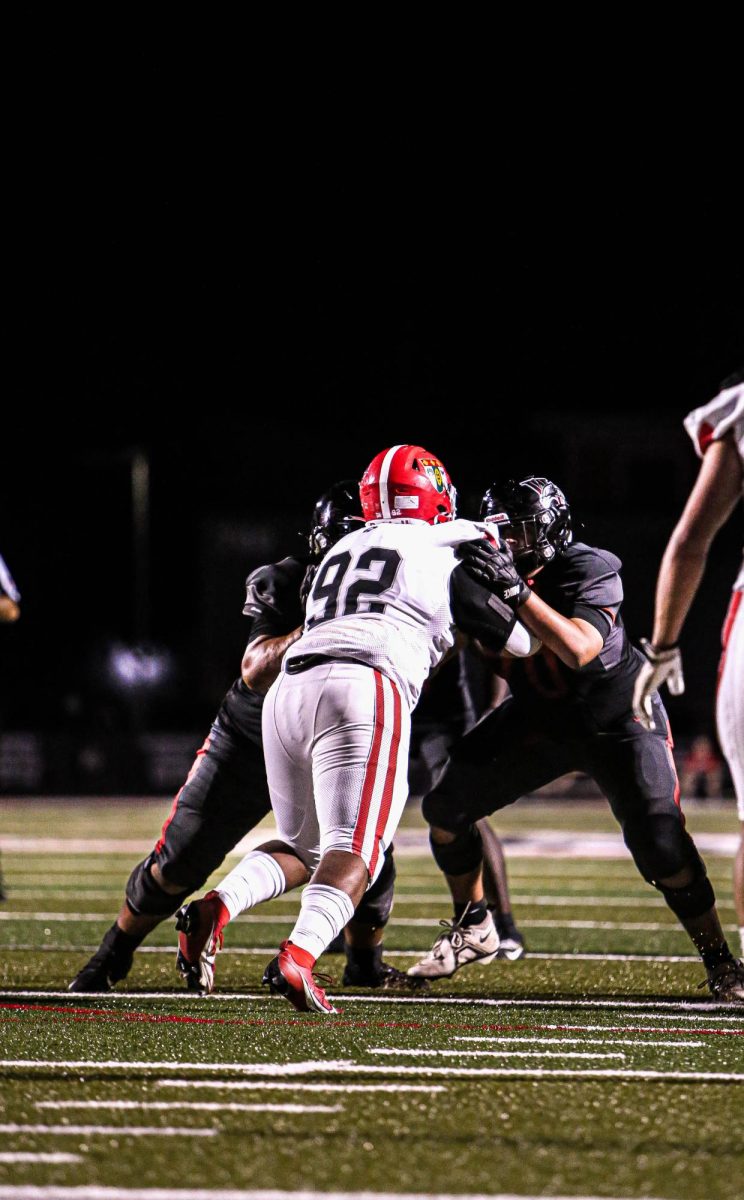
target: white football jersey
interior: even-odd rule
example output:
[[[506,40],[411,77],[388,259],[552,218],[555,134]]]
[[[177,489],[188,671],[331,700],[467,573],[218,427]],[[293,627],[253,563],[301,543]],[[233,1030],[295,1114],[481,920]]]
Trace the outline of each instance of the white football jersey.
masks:
[[[321,561],[308,599],[304,633],[285,654],[284,667],[297,657],[315,653],[359,661],[377,669],[397,683],[411,710],[415,705],[425,678],[455,642],[449,589],[450,577],[459,561],[454,550],[459,543],[483,536],[483,527],[462,519],[433,526],[421,521],[397,518],[370,522],[340,540]],[[528,655],[535,646],[526,630],[517,622],[506,646],[515,655]]]
[[[722,390],[712,401],[690,413],[685,419],[684,424],[686,429],[693,441],[697,453],[702,458],[710,442],[718,440],[732,430],[742,468],[742,487],[744,495],[744,384]],[[744,589],[744,559],[735,584],[736,589]]]

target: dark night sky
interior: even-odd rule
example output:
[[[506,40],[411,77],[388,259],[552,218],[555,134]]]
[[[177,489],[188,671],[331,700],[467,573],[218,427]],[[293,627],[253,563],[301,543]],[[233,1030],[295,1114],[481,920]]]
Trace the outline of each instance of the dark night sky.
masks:
[[[152,470],[152,629],[188,657],[206,653],[194,630],[235,612],[244,563],[205,602],[205,538],[213,524],[276,521],[283,537],[332,479],[360,473],[374,453],[392,442],[419,441],[442,456],[462,493],[474,499],[494,475],[532,469],[554,474],[567,460],[553,455],[555,428],[607,434],[606,456],[631,463],[640,442],[648,459],[680,464],[674,485],[638,477],[638,503],[629,507],[627,545],[650,507],[668,532],[696,467],[679,422],[743,357],[742,227],[735,188],[726,189],[693,129],[683,155],[673,141],[637,141],[620,117],[608,124],[601,145],[587,125],[562,121],[559,111],[527,119],[518,130],[500,114],[467,121],[459,108],[410,106],[394,114],[330,104],[259,102],[234,79],[232,89],[142,51],[46,81],[15,149],[8,346],[15,378],[3,405],[0,544],[25,594],[24,620],[13,633],[10,665],[25,721],[30,711],[29,670],[53,694],[58,664],[73,675],[93,638],[131,634],[131,560],[127,478],[122,452],[136,446],[149,452]],[[602,450],[564,485],[588,513],[612,514]],[[652,573],[635,577],[650,621]]]

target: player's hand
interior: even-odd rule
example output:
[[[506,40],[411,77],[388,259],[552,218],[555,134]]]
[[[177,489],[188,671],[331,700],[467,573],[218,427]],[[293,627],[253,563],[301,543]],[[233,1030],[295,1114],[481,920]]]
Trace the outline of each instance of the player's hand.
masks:
[[[516,569],[511,552],[504,542],[494,544],[486,539],[482,538],[460,544],[457,549],[457,553],[467,574],[503,600],[514,610],[524,603],[531,593],[530,589],[519,575]]]
[[[310,563],[307,567],[300,585],[300,600],[303,612],[305,611],[308,599],[318,568],[318,564],[314,563]]]
[[[658,650],[646,639],[641,639],[641,648],[647,660],[641,668],[635,680],[633,700],[634,715],[647,730],[655,729],[653,714],[653,694],[658,690],[662,683],[666,684],[671,695],[681,695],[685,688],[680,649],[676,646]]]

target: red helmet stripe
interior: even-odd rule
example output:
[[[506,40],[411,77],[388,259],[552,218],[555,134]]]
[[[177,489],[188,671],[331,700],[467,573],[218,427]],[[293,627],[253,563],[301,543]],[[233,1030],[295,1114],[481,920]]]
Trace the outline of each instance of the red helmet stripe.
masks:
[[[380,470],[379,484],[380,496],[380,505],[383,519],[389,519],[391,516],[391,510],[390,499],[388,489],[388,482],[392,461],[397,451],[405,447],[399,445],[395,445],[388,450],[383,460]]]

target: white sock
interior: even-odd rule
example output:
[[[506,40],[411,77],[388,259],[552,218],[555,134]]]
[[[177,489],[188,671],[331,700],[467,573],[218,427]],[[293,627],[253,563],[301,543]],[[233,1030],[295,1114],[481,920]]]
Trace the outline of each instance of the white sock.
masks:
[[[270,855],[262,851],[256,850],[247,854],[241,861],[221,882],[215,890],[228,910],[231,920],[244,911],[264,901],[270,900],[282,894],[286,887],[286,879],[277,861]]]
[[[353,916],[354,906],[349,896],[343,891],[332,886],[312,883],[306,886],[302,894],[300,913],[288,940],[305,950],[317,959]]]

